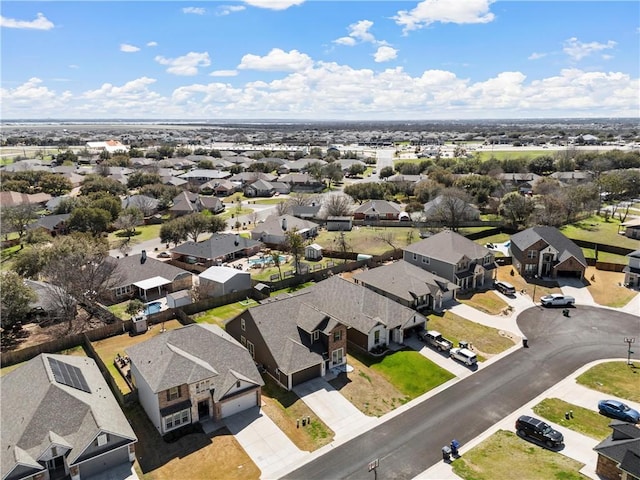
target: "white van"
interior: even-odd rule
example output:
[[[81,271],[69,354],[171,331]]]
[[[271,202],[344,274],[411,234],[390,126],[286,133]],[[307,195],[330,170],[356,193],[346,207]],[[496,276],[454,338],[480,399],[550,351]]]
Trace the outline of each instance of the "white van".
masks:
[[[477,364],[477,358],[476,354],[469,350],[465,348],[450,348],[450,357],[459,361],[467,365],[468,366],[472,366]]]
[[[502,293],[502,294],[512,296],[510,295],[515,295],[516,293],[515,287],[508,283],[503,281],[497,281],[494,285],[497,290]]]

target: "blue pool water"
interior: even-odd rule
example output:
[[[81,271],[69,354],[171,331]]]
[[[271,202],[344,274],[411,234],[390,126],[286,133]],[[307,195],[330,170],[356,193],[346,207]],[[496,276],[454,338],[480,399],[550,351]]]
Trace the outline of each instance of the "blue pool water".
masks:
[[[159,312],[161,309],[161,303],[159,302],[151,302],[151,303],[145,305],[145,314],[148,315]]]
[[[253,259],[249,259],[248,262],[251,265],[262,265],[266,264],[273,263],[273,261],[271,257],[262,257],[264,258]],[[281,264],[285,262],[286,261],[286,257],[281,255],[280,257],[279,255],[279,260]]]

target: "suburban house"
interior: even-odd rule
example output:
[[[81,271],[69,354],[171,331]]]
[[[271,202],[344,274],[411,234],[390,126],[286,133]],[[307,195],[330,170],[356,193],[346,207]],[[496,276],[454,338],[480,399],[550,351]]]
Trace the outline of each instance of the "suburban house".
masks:
[[[615,420],[610,423],[612,430],[611,435],[597,445],[594,449],[598,455],[596,467],[596,473],[602,480],[635,480],[640,478],[640,428],[633,424]]]
[[[177,246],[171,250],[172,259],[190,265],[196,265],[205,269],[212,266],[216,266],[235,259],[243,257],[249,257],[258,253],[264,245],[260,242],[235,234],[214,233],[209,239],[198,242],[189,241]]]
[[[628,265],[624,267],[623,271],[625,275],[624,284],[631,288],[636,288],[640,287],[640,250],[637,250],[627,255],[629,258]]]
[[[210,420],[217,421],[261,404],[261,388],[264,383],[249,351],[218,326],[206,324],[191,324],[162,334],[126,349],[130,362],[132,380],[137,392],[139,401],[154,426],[161,435],[189,424]]]
[[[437,234],[405,247],[403,255],[404,260],[447,280],[463,290],[474,290],[491,285],[496,273],[497,266],[493,252],[457,233],[449,230],[443,230]]]
[[[584,171],[569,171],[567,172],[555,172],[549,175],[550,177],[555,179],[566,185],[572,185],[583,184],[587,183],[592,182],[594,177],[592,172]]]
[[[278,178],[274,175],[269,173],[257,172],[240,172],[230,177],[229,181],[238,183],[242,186],[254,183],[258,180],[263,180],[267,182],[271,182]]]
[[[546,226],[536,226],[517,233],[510,238],[509,252],[513,259],[513,265],[520,275],[527,277],[535,276],[556,278],[560,276],[578,277],[576,278],[583,279],[587,263],[581,248],[565,236],[557,228]]]
[[[105,151],[111,154],[118,152],[127,152],[130,147],[121,143],[120,141],[114,140],[109,140],[105,141],[94,141],[86,142],[85,146],[90,153],[99,153]]]
[[[0,478],[10,480],[27,479],[40,480],[63,478],[80,480],[124,464],[130,465],[135,459],[135,445],[137,438],[93,359],[82,356],[40,354],[0,378],[0,387],[2,431],[0,442],[2,448]]]
[[[175,217],[208,210],[215,214],[220,213],[225,210],[225,206],[218,197],[203,196],[187,191],[183,191],[173,199],[173,204],[168,211]]]
[[[193,275],[189,272],[165,262],[147,256],[146,251],[143,250],[141,254],[135,254],[113,260],[117,262],[116,277],[116,285],[112,287],[113,296],[120,301],[127,297],[138,297],[144,300],[156,299],[168,293],[191,288]]]
[[[310,379],[325,375],[329,369],[344,363],[347,351],[347,343],[354,348],[369,351],[386,346],[391,342],[402,344],[406,330],[425,327],[425,318],[416,312],[368,289],[338,277],[334,276],[296,294],[268,299],[256,307],[252,307],[226,323],[226,331],[248,348],[256,362],[260,363],[271,376],[287,389]]]
[[[383,200],[372,200],[364,203],[354,210],[353,217],[356,220],[398,220],[402,209],[400,205],[396,203]]]
[[[458,212],[459,220],[478,220],[480,217],[480,211],[474,206],[465,202],[461,199],[456,197],[447,197],[440,195],[425,204],[423,209],[426,219],[434,218],[440,218],[442,210],[448,212],[454,209]]]
[[[66,234],[69,232],[68,225],[68,221],[71,215],[69,214],[58,214],[56,215],[50,215],[41,217],[27,226],[27,230],[30,231],[41,229],[54,237],[59,234]]]
[[[542,177],[533,173],[501,173],[496,176],[501,182],[506,191],[517,191],[524,195],[528,195],[532,194],[535,185]]]
[[[318,224],[290,215],[270,215],[262,224],[258,224],[251,232],[251,237],[255,240],[259,240],[265,244],[276,245],[281,245],[287,241],[287,233],[295,231],[305,239],[309,239],[318,235]]]
[[[309,174],[305,173],[290,173],[279,177],[280,182],[288,184],[292,192],[313,192],[317,193],[322,191],[326,185],[322,181],[315,178]]]
[[[182,174],[178,175],[178,177],[187,181],[191,185],[196,187],[208,182],[228,178],[231,176],[231,173],[227,171],[216,170],[210,169],[194,169]]]
[[[77,303],[73,297],[67,293],[60,287],[46,282],[24,279],[24,284],[32,290],[36,294],[36,299],[29,304],[30,309],[29,318],[38,322],[38,323],[50,321],[60,321],[75,317],[77,310]]]
[[[293,205],[291,208],[291,214],[296,217],[309,220],[317,219],[321,208],[321,205],[314,203],[310,205]]]
[[[445,279],[404,260],[400,260],[389,264],[365,270],[353,276],[354,282],[410,308],[419,309],[429,309],[441,312],[444,304],[455,299],[455,293],[459,287]]]
[[[13,191],[0,191],[0,204],[4,207],[11,207],[21,205],[39,205],[44,206],[52,199],[51,195],[44,193],[27,194]]]
[[[245,185],[244,192],[247,197],[272,197],[275,193],[275,187],[271,183],[263,179],[259,179],[249,184]]]
[[[251,289],[251,277],[250,273],[234,268],[223,266],[212,266],[199,274],[199,281],[201,298],[222,296],[230,293],[247,290]]]
[[[207,195],[227,196],[230,195],[236,191],[238,187],[238,185],[226,179],[221,179],[223,180],[211,181],[206,183],[200,186],[199,190],[202,194]]]
[[[159,201],[155,198],[144,195],[127,195],[122,201],[122,209],[131,208],[138,208],[142,212],[145,217],[147,217],[157,212],[159,205]]]

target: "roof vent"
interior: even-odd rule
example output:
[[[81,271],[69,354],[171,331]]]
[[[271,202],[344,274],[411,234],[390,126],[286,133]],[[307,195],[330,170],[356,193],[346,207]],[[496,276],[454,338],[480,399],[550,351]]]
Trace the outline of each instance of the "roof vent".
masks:
[[[145,263],[147,259],[146,250],[142,250],[141,254],[140,263],[143,264]]]

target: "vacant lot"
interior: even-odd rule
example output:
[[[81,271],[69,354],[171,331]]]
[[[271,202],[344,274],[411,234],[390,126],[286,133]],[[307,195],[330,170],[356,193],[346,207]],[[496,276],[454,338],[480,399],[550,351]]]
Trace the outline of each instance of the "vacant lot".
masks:
[[[613,272],[600,270],[596,270],[595,267],[588,267],[585,273],[587,287],[595,302],[601,305],[617,308],[625,305],[638,294],[638,292],[622,286],[624,279],[624,273],[620,272]]]
[[[572,224],[558,228],[567,238],[589,241],[609,245],[614,245],[632,249],[637,249],[637,240],[632,239],[619,234],[619,229],[620,221],[615,219],[604,220],[606,218],[596,215]]]
[[[626,362],[606,362],[594,366],[580,376],[576,379],[578,383],[594,390],[636,402],[640,402],[640,388],[638,388],[640,381],[640,369],[626,364]],[[627,346],[623,344],[624,352]]]
[[[427,328],[439,331],[444,337],[449,339],[456,345],[462,340],[470,342],[478,356],[479,361],[483,361],[492,356],[501,353],[514,345],[515,337],[509,333],[465,319],[448,311],[443,315],[432,314],[428,316]]]
[[[220,429],[210,436],[203,433],[191,433],[172,443],[165,442],[151,423],[140,405],[136,404],[124,409],[125,414],[131,423],[138,438],[136,446],[136,469],[141,479],[147,480],[201,479],[210,478],[236,480],[257,479],[261,472],[227,429]]]
[[[345,232],[345,237],[348,244],[350,246],[349,251],[354,251],[360,253],[375,255],[379,255],[391,250],[405,247],[420,240],[419,235],[419,229],[411,227],[388,227],[390,228],[362,226],[363,227],[355,227],[349,232]],[[339,250],[339,233],[335,232],[321,231],[314,241],[327,249]]]
[[[592,410],[572,404],[560,399],[554,398],[548,398],[533,407],[533,411],[540,416],[552,422],[598,440],[602,440],[611,434],[611,429],[608,425],[612,420]],[[569,411],[573,411],[573,418],[566,419],[565,413]]]
[[[451,373],[443,369],[416,352],[403,351],[394,353],[383,358],[348,355],[347,362],[354,370],[348,373],[341,374],[335,379],[329,382],[346,398],[365,414],[371,416],[381,416],[443,383],[454,377]]]
[[[466,480],[511,480],[515,478],[528,479],[547,479],[582,480],[588,478],[578,472],[585,465],[559,453],[547,450],[518,437],[514,432],[500,430],[483,442],[466,453],[461,457],[453,461],[452,465],[454,473]]]

